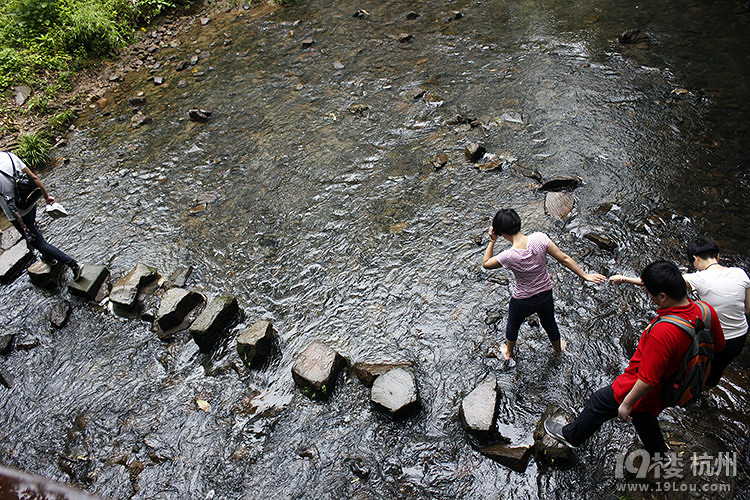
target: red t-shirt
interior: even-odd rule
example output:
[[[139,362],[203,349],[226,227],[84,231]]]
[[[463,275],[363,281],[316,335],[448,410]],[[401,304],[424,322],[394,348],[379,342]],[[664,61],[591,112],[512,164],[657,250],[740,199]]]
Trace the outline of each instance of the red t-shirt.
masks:
[[[670,323],[660,321],[654,325],[646,337],[647,327],[643,332],[635,352],[625,372],[613,381],[612,387],[616,401],[620,404],[639,378],[653,388],[633,406],[633,412],[647,412],[657,415],[665,408],[662,395],[661,381],[670,379],[678,370],[682,359],[690,344],[690,337],[682,329]],[[677,315],[692,323],[700,314],[700,308],[689,298],[690,304],[685,306],[676,306],[657,310],[657,316]],[[711,312],[711,323],[710,328],[714,335],[714,350],[718,351],[724,348],[725,342],[722,328],[715,310],[709,305]]]

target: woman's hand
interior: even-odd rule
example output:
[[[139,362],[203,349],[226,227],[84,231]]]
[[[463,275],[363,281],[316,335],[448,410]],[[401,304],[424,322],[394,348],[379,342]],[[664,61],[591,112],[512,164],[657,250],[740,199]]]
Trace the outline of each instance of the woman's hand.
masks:
[[[599,284],[605,283],[608,280],[605,276],[598,273],[587,273],[583,276],[586,281],[593,282]]]
[[[490,241],[495,242],[496,242],[498,237],[497,236],[494,232],[494,230],[492,226],[490,226],[489,232],[488,232],[490,240]]]

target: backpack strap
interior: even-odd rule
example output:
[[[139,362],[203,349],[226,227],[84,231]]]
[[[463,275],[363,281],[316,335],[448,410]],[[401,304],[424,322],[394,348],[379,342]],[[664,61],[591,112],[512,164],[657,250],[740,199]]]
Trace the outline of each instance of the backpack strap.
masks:
[[[10,179],[14,181],[16,180],[16,169],[15,164],[12,157],[7,151],[6,153],[11,162],[12,168],[12,176],[8,174],[0,168],[0,173],[1,173]]]

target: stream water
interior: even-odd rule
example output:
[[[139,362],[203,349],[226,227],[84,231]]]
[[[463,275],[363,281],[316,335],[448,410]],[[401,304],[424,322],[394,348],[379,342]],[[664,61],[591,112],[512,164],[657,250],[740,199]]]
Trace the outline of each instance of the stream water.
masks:
[[[613,285],[589,286],[556,263],[551,263],[558,322],[570,345],[564,357],[554,358],[543,331],[526,324],[521,331],[516,368],[506,371],[492,354],[502,342],[503,320],[496,331],[485,317],[506,309],[511,286],[480,267],[489,220],[500,206],[518,209],[526,231],[543,230],[588,271],[633,274],[655,258],[673,259],[687,271],[683,248],[696,235],[709,234],[720,242],[726,262],[749,268],[746,192],[750,180],[747,125],[750,72],[747,5],[732,1],[638,2],[531,0],[332,2],[309,0],[259,15],[253,9],[226,12],[180,36],[182,46],[158,51],[158,60],[175,62],[200,53],[198,64],[181,72],[161,68],[166,84],[154,86],[147,69],[132,74],[108,97],[112,104],[81,117],[60,154],[71,161],[42,174],[46,184],[73,216],[53,221],[38,217],[47,238],[85,263],[107,264],[116,278],[143,261],[167,275],[184,264],[196,267],[188,284],[210,297],[231,292],[239,298],[247,323],[269,318],[278,332],[281,353],[262,371],[213,370],[227,350],[206,359],[185,332],[169,343],[159,340],[146,322],[118,318],[103,308],[74,297],[71,318],[63,329],[51,330],[47,311],[68,290],[40,291],[24,276],[2,288],[1,325],[35,348],[14,350],[0,361],[16,380],[0,401],[1,463],[73,484],[106,498],[609,498],[616,496],[615,457],[633,444],[633,426],[611,422],[577,452],[574,465],[563,469],[533,462],[519,475],[473,450],[456,416],[461,399],[488,373],[497,373],[503,392],[498,425],[514,445],[529,445],[539,416],[553,402],[577,414],[591,393],[619,375],[654,309],[643,290]],[[295,388],[289,367],[311,340],[324,341],[353,362],[374,359],[409,360],[416,370],[423,410],[406,420],[392,421],[371,409],[368,388],[344,373],[327,403],[310,401]],[[745,354],[700,409],[666,411],[664,420],[713,442],[714,451],[737,451],[745,471],[750,447],[750,362]],[[544,193],[514,166],[484,173],[466,161],[462,150],[471,141],[549,179],[557,175],[581,176],[573,215],[565,221],[544,215]],[[133,129],[127,99],[145,93],[150,124]],[[631,27],[643,30],[649,42],[623,46],[616,37]],[[190,122],[186,111],[196,106],[214,112],[207,123]],[[617,244],[614,250],[601,249],[584,235],[603,234]],[[744,471],[731,494],[746,499],[749,486]],[[443,151],[449,164],[436,171],[428,160]],[[198,198],[212,200],[203,213],[188,214]],[[196,399],[210,402],[210,413],[197,408]]]

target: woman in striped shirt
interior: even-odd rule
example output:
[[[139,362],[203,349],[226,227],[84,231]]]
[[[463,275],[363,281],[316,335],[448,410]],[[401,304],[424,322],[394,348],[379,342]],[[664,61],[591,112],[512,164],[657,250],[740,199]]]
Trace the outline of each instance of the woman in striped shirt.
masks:
[[[565,341],[561,338],[554,314],[554,304],[552,292],[552,280],[547,268],[547,253],[584,280],[596,283],[604,283],[608,279],[599,273],[585,273],[574,260],[559,249],[557,245],[543,232],[535,232],[527,236],[520,231],[521,219],[513,209],[501,209],[496,213],[489,231],[490,241],[482,259],[482,266],[486,269],[495,269],[503,267],[512,271],[516,280],[510,301],[506,329],[506,343],[501,348],[506,360],[510,360],[513,355],[520,325],[530,314],[537,313],[541,324],[548,336],[556,353],[562,353],[565,348]],[[494,246],[499,235],[511,243],[511,247],[494,256]]]

